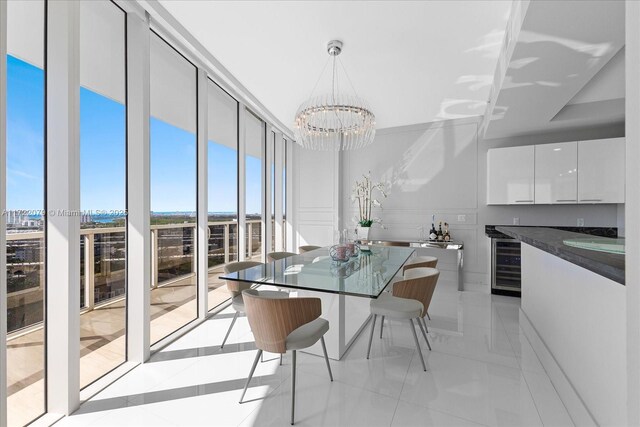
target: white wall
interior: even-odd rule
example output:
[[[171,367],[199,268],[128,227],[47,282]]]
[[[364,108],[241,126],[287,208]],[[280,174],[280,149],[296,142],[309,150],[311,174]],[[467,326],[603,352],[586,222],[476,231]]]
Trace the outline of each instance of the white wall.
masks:
[[[341,154],[342,166],[341,229],[355,226],[352,218],[356,211],[350,200],[350,191],[354,181],[370,170],[374,180],[387,180],[392,184],[389,198],[384,201],[384,210],[375,212],[387,229],[376,227],[370,232],[373,239],[414,239],[419,237],[418,226],[430,226],[432,215],[436,214],[436,220],[449,222],[453,238],[463,240],[465,245],[464,283],[481,285],[483,290],[489,291],[489,242],[484,233],[485,224],[513,224],[513,218],[519,218],[520,225],[577,226],[577,218],[584,218],[585,226],[620,226],[624,219],[616,205],[510,206],[486,206],[486,153],[489,148],[624,136],[624,124],[577,131],[489,140],[483,140],[477,135],[478,124],[476,119],[461,119],[404,127],[379,130],[374,143],[366,148]],[[330,171],[325,165],[336,168],[339,164],[326,161],[319,152],[307,152],[304,167],[315,165],[314,173],[338,175],[335,169]],[[300,187],[321,188],[323,179],[315,179],[307,170],[300,181]],[[321,193],[324,208],[329,209],[331,197],[326,187]],[[307,225],[315,215],[313,210],[307,209],[300,212]],[[302,229],[304,237],[312,235],[307,226]]]
[[[338,229],[339,207],[339,197],[340,161],[339,156],[336,152],[314,151],[306,150],[295,144],[293,144],[293,204],[293,227],[295,231],[292,250],[297,252],[298,247],[304,245],[318,245],[323,246],[332,244],[334,239],[334,232]]]

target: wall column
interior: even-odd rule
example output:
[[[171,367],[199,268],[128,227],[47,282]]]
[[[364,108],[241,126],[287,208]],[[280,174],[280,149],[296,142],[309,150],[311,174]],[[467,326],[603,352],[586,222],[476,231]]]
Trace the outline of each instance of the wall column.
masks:
[[[46,318],[47,350],[47,408],[50,413],[69,415],[79,406],[80,311],[78,298],[80,291],[80,219],[79,108],[79,3],[74,1],[53,1],[48,3],[46,97],[46,210],[46,300],[47,304]]]

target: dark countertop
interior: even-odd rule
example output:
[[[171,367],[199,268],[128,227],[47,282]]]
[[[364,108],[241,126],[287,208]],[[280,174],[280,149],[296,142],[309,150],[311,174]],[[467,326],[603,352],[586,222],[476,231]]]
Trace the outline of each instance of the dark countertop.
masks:
[[[620,254],[614,254],[594,251],[572,247],[565,245],[562,240],[589,237],[585,234],[544,227],[521,227],[497,226],[496,230],[509,236],[570,262],[623,285],[625,284],[625,256]]]

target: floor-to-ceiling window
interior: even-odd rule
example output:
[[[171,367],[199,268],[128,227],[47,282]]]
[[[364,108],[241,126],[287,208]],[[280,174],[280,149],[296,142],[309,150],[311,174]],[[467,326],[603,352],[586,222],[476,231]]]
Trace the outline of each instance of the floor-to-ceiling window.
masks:
[[[269,165],[268,170],[270,174],[270,201],[267,212],[269,212],[268,218],[271,223],[271,238],[269,244],[268,252],[276,250],[276,221],[275,214],[276,192],[275,182],[276,162],[276,153],[277,137],[275,132],[271,131],[269,134],[270,137],[266,147],[269,152]]]
[[[208,252],[208,266],[209,270],[208,279],[208,306],[211,310],[228,299],[229,295],[224,286],[224,281],[218,279],[224,264],[238,260],[238,115],[238,102],[216,84],[209,80],[208,85],[208,214],[209,231]]]
[[[7,5],[7,58],[7,86],[6,101],[7,137],[6,180],[2,176],[3,186],[6,182],[7,261],[7,366],[2,368],[7,373],[8,396],[8,425],[25,425],[46,411],[45,384],[45,318],[44,219],[45,179],[44,175],[45,131],[45,73],[44,69],[45,45],[45,2],[40,0],[26,1],[10,0]]]
[[[126,207],[126,130],[125,13],[109,0],[95,0],[80,3],[80,151],[81,261],[81,288],[80,303],[82,311],[80,318],[80,387],[85,386],[124,362],[126,358],[126,285],[125,281],[126,249],[125,245]]]
[[[263,224],[264,218],[263,193],[264,189],[263,168],[265,137],[265,123],[248,110],[246,114],[245,135],[245,196],[246,240],[246,255],[247,259],[261,260],[263,252],[264,229]]]
[[[280,138],[279,142],[281,146],[279,151],[280,167],[279,173],[281,177],[281,188],[282,214],[280,226],[280,230],[282,241],[282,245],[283,249],[287,247],[286,242],[286,233],[287,229],[286,214],[286,198],[287,194],[286,189],[286,166],[287,150],[288,146],[286,138]]]
[[[152,257],[151,323],[150,332],[151,343],[155,343],[193,320],[197,317],[196,256],[197,158],[196,154],[197,100],[197,75],[195,67],[162,39],[153,32],[150,45],[150,110],[151,114],[150,133],[150,166]]]

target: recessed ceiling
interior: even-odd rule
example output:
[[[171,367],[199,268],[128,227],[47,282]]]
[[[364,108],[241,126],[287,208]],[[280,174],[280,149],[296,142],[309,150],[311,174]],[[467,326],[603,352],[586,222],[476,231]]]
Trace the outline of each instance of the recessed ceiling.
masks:
[[[298,1],[188,1],[160,0],[161,4],[190,32],[268,109],[285,124],[291,126],[297,108],[310,94],[327,60],[326,43],[333,38],[343,40],[344,48],[340,57],[358,94],[369,102],[376,116],[378,129],[448,119],[484,115],[510,8],[511,1]],[[329,76],[326,72],[315,93],[329,90]]]

